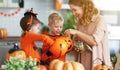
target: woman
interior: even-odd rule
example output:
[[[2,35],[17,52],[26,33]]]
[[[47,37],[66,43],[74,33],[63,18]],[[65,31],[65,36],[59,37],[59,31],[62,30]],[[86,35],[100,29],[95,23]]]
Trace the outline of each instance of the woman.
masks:
[[[90,46],[92,48],[92,52],[88,50],[86,50],[81,53],[79,53],[78,57],[78,61],[82,63],[84,65],[85,69],[86,70],[92,70],[93,67],[98,64],[101,64],[100,60],[97,59],[99,58],[104,61],[107,65],[111,65],[110,58],[110,54],[108,44],[108,39],[107,37],[108,33],[107,29],[107,25],[104,20],[104,19],[99,13],[98,9],[96,8],[95,7],[92,1],[93,0],[69,0],[69,5],[71,10],[72,10],[74,17],[75,15],[75,20],[77,24],[77,28],[76,30],[72,29],[68,29],[63,33],[68,36],[73,35],[75,40],[77,39],[77,41],[83,42]]]

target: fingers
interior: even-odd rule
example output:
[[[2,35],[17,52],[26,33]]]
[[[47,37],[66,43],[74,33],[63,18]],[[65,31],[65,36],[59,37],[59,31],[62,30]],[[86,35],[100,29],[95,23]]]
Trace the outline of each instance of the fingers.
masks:
[[[68,30],[65,30],[64,35],[70,37],[71,33],[70,34],[70,29],[66,29]]]

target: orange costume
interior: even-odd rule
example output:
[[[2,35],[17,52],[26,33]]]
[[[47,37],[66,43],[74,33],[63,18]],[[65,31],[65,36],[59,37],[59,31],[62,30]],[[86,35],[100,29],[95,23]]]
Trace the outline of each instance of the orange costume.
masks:
[[[55,43],[53,44],[52,48],[51,46],[48,46],[48,44],[46,43],[44,43],[42,48],[42,56],[41,56],[41,61],[45,61],[49,59],[51,62],[53,59],[58,59],[63,61],[65,61],[65,58],[66,58],[66,53],[64,55],[58,54],[57,56],[53,55],[52,56],[46,56],[47,53],[49,55],[48,51],[51,51],[52,52],[51,48],[55,50],[53,50],[53,54],[55,51],[60,51],[60,50],[57,50],[57,48],[56,47],[59,47],[59,45],[61,40],[61,44],[63,44],[64,43],[64,40],[65,40],[65,43],[67,40],[65,40],[64,38],[69,39],[70,40],[70,45],[66,45],[66,48],[67,48],[67,52],[69,52],[72,49],[73,41],[69,38],[64,36],[59,35],[59,36],[51,36],[51,35],[49,35],[51,39],[52,38],[54,40]],[[57,40],[58,38],[61,39],[60,41],[58,42],[58,40]],[[62,40],[63,39],[63,41]],[[69,46],[67,47],[67,46]],[[62,42],[63,42],[63,43]]]
[[[40,41],[47,44],[47,46],[51,46],[54,42],[50,37],[49,39],[49,36],[41,34],[35,34],[28,32],[26,32],[25,36],[21,37],[20,41],[20,45],[23,50],[25,51],[27,59],[28,58],[31,56],[33,58],[37,58],[37,60],[39,63],[41,58],[38,51],[38,49],[35,44],[35,41]]]

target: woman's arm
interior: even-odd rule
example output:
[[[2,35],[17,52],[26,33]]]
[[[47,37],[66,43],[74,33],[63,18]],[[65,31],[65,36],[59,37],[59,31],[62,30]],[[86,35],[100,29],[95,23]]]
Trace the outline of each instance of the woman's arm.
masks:
[[[77,36],[79,41],[79,39],[86,43],[90,46],[92,47],[92,46],[96,45],[96,43],[94,37],[90,35],[84,33],[76,30],[77,31],[75,35],[76,36]]]
[[[64,32],[66,36],[67,35],[68,36],[73,35],[78,38],[78,40],[82,41],[86,43],[90,46],[93,46],[98,44],[99,41],[100,43],[103,38],[105,34],[106,32],[107,34],[107,25],[103,17],[101,16],[100,16],[98,21],[96,22],[97,26],[93,34],[91,35],[86,34],[80,31],[72,29],[68,29]]]
[[[80,31],[72,29],[69,29],[65,31],[64,34],[68,36],[73,35],[79,39],[77,40],[80,40],[87,43],[88,45],[92,46],[96,45],[96,43],[94,37],[90,35],[88,35]]]

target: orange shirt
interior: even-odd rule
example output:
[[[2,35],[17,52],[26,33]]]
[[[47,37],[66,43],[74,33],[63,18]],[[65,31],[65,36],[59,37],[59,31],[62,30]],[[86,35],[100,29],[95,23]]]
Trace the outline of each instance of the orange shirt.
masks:
[[[50,46],[49,47],[47,43],[43,43],[42,49],[42,53],[45,53],[49,50]],[[55,36],[49,35],[50,38],[55,41],[57,38],[61,37],[61,35]]]
[[[42,55],[41,60],[45,61],[45,59],[46,61],[49,57],[51,62],[53,59],[58,59],[64,61],[65,61],[66,55],[65,53],[64,55],[57,58],[53,56],[47,57],[49,56],[44,55],[49,51],[50,45],[49,47],[47,43],[44,43],[42,47]],[[59,35],[60,36],[55,36],[49,35],[52,40],[53,38],[54,42],[56,39],[61,37],[61,38],[65,36]]]
[[[23,37],[21,37],[20,41],[20,45],[23,50],[25,51],[27,59],[28,58],[31,56],[33,58],[37,58],[38,63],[39,62],[41,58],[40,57],[38,50],[39,49],[35,49],[33,48],[37,48],[35,44],[35,41],[39,41],[45,43],[49,46],[51,46],[52,45],[54,41],[48,36],[43,34],[35,34],[28,32],[25,33],[27,34]]]

